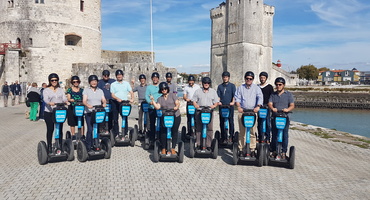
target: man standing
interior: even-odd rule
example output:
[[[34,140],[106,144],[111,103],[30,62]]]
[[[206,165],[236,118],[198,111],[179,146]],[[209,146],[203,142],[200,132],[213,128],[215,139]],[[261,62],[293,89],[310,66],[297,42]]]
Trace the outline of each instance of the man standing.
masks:
[[[172,83],[172,73],[168,72],[166,74],[166,81],[170,89],[169,93],[170,92],[173,93],[177,93],[177,85],[176,83]]]
[[[12,103],[13,107],[15,105],[19,105],[20,98],[21,92],[21,87],[19,83],[17,82],[19,81],[15,81],[15,82],[12,88],[12,95],[13,93]]]
[[[116,104],[112,102],[112,95],[110,90],[111,84],[115,82],[115,80],[110,78],[110,71],[106,70],[103,70],[102,75],[102,80],[101,78],[98,82],[98,88],[99,88],[103,91],[107,104],[108,104],[112,107],[110,107],[110,112],[108,118],[108,130],[109,132],[112,128],[113,114],[112,110],[117,110],[116,105]],[[101,123],[100,125],[105,127],[105,123]]]
[[[294,98],[292,94],[284,89],[285,85],[285,79],[281,77],[277,77],[275,81],[276,91],[270,96],[268,105],[271,110],[272,110],[272,133],[271,152],[272,150],[274,156],[281,156],[276,154],[277,141],[278,131],[276,127],[276,123],[275,119],[277,111],[281,111],[285,113],[291,112],[294,108],[295,107],[294,102]],[[290,123],[289,116],[287,116],[286,123],[286,125],[283,131],[282,151],[281,158],[282,159],[286,159],[286,155],[288,144],[288,135],[289,125]]]
[[[156,111],[152,102],[152,97],[156,103],[157,101],[157,99],[163,94],[159,93],[159,73],[155,72],[153,72],[151,76],[152,81],[152,85],[147,86],[145,94],[145,100],[150,104],[149,108],[150,128],[149,133],[149,137],[150,143],[154,144],[153,143],[155,138],[155,129],[156,115]]]
[[[245,127],[243,126],[241,118],[243,113],[243,109],[254,110],[252,112],[257,113],[262,105],[263,101],[263,95],[261,89],[257,85],[253,84],[254,77],[254,73],[250,71],[246,72],[244,77],[245,79],[245,83],[238,87],[235,94],[235,101],[238,108],[239,116],[238,114],[239,130],[240,131],[239,138],[239,144],[238,146],[241,153],[245,145]],[[250,135],[250,145],[251,155],[242,155],[250,158],[250,156],[255,157],[255,153],[254,151],[256,147],[256,136],[255,136],[257,124],[256,122],[255,125],[251,128]],[[257,118],[256,113],[255,116]]]
[[[10,88],[6,81],[5,81],[4,85],[2,87],[1,94],[3,95],[4,101],[4,107],[7,107],[8,101],[8,97],[10,92]]]
[[[222,75],[223,83],[218,86],[217,91],[218,97],[219,95],[221,105],[226,105],[230,106],[229,121],[229,140],[231,143],[234,136],[234,107],[235,101],[234,97],[236,89],[235,85],[234,84],[229,82],[230,78],[230,73],[226,71],[222,73]],[[221,138],[220,139],[221,144],[227,144],[228,142],[228,136],[226,132],[225,131],[225,118],[222,117],[222,113],[220,109],[219,113],[220,121]]]
[[[139,77],[140,85],[134,87],[133,92],[138,92],[138,101],[139,105],[138,107],[139,121],[138,119],[139,127],[139,133],[142,134],[143,128],[143,111],[141,107],[141,104],[144,100],[145,102],[145,95],[147,86],[146,81],[146,77],[144,74],[140,74]]]
[[[210,87],[211,85],[211,79],[208,77],[204,77],[203,79],[202,77],[202,82],[203,88],[196,90],[192,98],[193,104],[194,106],[197,110],[195,118],[196,122],[196,140],[197,146],[201,146],[200,141],[202,129],[201,117],[199,108],[202,106],[210,107],[212,109],[216,108],[219,103],[219,98],[216,91]],[[203,147],[203,149],[207,149],[206,148],[210,150],[213,137],[213,112],[210,123],[207,126],[206,147]]]
[[[115,137],[118,135],[119,131],[118,117],[119,115],[121,102],[125,100],[128,100],[128,94],[129,92],[131,96],[130,103],[132,103],[134,98],[134,93],[133,95],[132,89],[130,85],[127,81],[123,81],[124,74],[122,70],[117,70],[115,73],[116,77],[116,81],[111,84],[110,89],[113,101],[112,102],[114,109],[112,107],[113,119],[113,133]],[[125,127],[128,127],[128,120],[126,120],[126,124]],[[128,137],[127,133],[124,133],[125,137]],[[128,128],[124,129],[128,131]]]
[[[268,84],[267,81],[268,77],[268,73],[266,72],[262,72],[259,74],[260,84],[258,85],[262,91],[263,95],[263,105],[266,109],[271,94],[274,92],[272,85]],[[270,143],[271,122],[270,114],[270,110],[268,108],[267,112],[266,121],[266,129],[265,135],[262,134],[263,130],[263,120],[259,118],[258,121],[258,139],[259,143]]]
[[[195,78],[193,75],[189,75],[188,80],[188,85],[185,86],[183,95],[183,99],[189,104],[193,105],[193,103],[191,101],[196,90],[200,89],[200,86],[197,84],[195,84]],[[187,126],[188,134],[190,135],[194,134],[192,133],[191,122],[191,114],[190,116],[187,112]]]

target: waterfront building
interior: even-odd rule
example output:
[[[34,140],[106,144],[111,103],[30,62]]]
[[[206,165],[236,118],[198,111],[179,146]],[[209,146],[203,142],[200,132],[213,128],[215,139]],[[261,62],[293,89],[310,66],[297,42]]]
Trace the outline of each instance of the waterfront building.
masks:
[[[317,81],[323,85],[331,85],[350,84],[359,84],[360,82],[360,80],[361,72],[355,69],[353,70],[334,70],[319,72],[319,75]]]

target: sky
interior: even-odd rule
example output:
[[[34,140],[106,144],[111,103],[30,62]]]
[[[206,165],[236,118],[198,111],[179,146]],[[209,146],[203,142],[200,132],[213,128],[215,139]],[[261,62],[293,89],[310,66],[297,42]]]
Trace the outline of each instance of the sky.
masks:
[[[370,0],[265,0],[264,4],[275,6],[275,12],[273,30],[273,62],[280,60],[282,64],[282,68],[288,71],[295,70],[303,65],[314,64],[317,68],[324,67],[332,69],[350,69],[355,68],[361,71],[370,71]],[[155,57],[155,62],[161,62],[167,67],[175,67],[179,72],[196,73],[209,71],[210,63],[211,27],[210,9],[217,7],[223,0],[153,0],[153,38]],[[150,0],[141,0],[137,1],[127,0],[102,0],[102,48],[106,50],[127,51],[151,51],[150,32]]]

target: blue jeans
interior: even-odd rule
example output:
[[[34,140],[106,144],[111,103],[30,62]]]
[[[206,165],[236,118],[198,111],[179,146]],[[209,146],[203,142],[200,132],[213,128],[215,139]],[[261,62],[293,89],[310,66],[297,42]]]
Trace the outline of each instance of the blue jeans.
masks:
[[[263,124],[263,120],[262,118],[258,118],[258,141],[260,142],[264,140],[270,142],[271,140],[271,112],[268,108],[267,112],[267,116],[265,120],[266,120],[266,131],[264,135],[262,134]]]
[[[276,151],[277,149],[278,131],[278,130],[276,127],[275,117],[272,117],[272,138],[271,147],[271,151]],[[288,142],[288,137],[289,139],[288,133],[290,122],[289,117],[287,117],[285,129],[284,127],[283,131],[283,135],[282,148],[282,152],[285,153],[287,152]]]

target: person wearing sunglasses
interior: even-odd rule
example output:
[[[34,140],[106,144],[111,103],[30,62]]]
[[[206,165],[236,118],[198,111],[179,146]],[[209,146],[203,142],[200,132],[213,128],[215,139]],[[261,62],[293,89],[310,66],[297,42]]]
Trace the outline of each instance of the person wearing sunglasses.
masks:
[[[72,87],[71,87],[67,89],[67,99],[70,103],[69,107],[68,105],[67,120],[68,124],[70,127],[71,132],[72,136],[72,140],[75,140],[75,126],[78,126],[78,118],[75,116],[74,111],[74,107],[77,101],[82,101],[83,93],[83,88],[80,88],[79,86],[81,82],[79,77],[77,76],[73,76],[72,75],[71,80]],[[84,130],[83,125],[84,127],[83,121],[84,121],[82,117],[82,135],[84,134]]]
[[[68,103],[65,93],[65,91],[60,87],[59,80],[59,76],[55,73],[53,73],[48,76],[49,85],[44,89],[43,94],[43,100],[45,103],[44,118],[47,129],[47,133],[46,134],[47,138],[47,142],[48,152],[51,153],[52,151],[52,136],[54,131],[53,112],[53,108],[57,107],[56,106],[56,103]],[[62,132],[63,126],[63,124],[60,124],[60,132]],[[62,144],[62,137],[60,137],[60,144]]]
[[[241,120],[244,109],[249,110],[253,110],[257,119],[257,114],[259,110],[263,103],[263,95],[261,89],[257,85],[253,83],[254,77],[254,72],[248,71],[244,74],[245,84],[243,84],[237,88],[234,98],[239,112],[238,118],[239,126],[239,141],[238,148],[242,153],[245,145],[245,132],[245,128],[243,125]],[[254,157],[256,156],[255,150],[256,148],[256,139],[257,123],[255,123],[250,132],[250,143],[251,155],[242,155],[249,157],[249,156]]]
[[[280,111],[287,113],[291,112],[294,108],[295,107],[294,102],[294,98],[293,94],[283,88],[285,88],[285,79],[281,77],[279,77],[275,79],[276,92],[275,90],[275,92],[271,94],[268,105],[272,112],[272,133],[271,150],[273,153],[273,155],[276,155],[277,139],[278,131],[276,127],[275,117],[277,112]],[[288,145],[288,133],[290,121],[289,120],[289,114],[286,119],[286,125],[283,131],[282,154],[281,156],[283,160],[284,159],[286,158],[286,154]]]

